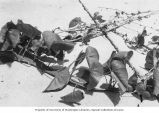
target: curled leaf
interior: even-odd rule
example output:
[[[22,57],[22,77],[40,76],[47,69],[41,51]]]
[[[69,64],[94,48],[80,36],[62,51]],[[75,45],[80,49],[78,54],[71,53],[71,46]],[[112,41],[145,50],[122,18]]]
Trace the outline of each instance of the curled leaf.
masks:
[[[85,52],[83,52],[81,51],[76,59],[75,64],[74,62],[74,67],[75,67],[81,63],[82,63],[85,58],[85,54],[86,56]]]
[[[74,77],[71,77],[70,81],[75,84],[79,86],[84,86],[87,82],[83,79],[76,76],[72,76]]]
[[[84,100],[84,95],[82,91],[78,90],[76,91],[75,91],[66,95],[60,98],[65,102],[68,103],[79,103],[83,98]]]
[[[55,77],[44,91],[45,92],[57,91],[61,90],[67,85],[70,80],[71,76],[69,72],[69,69],[66,67],[61,70],[54,72],[51,73],[55,76]]]
[[[115,80],[118,82],[119,86],[123,92],[128,91],[132,91],[133,89],[132,88],[128,83],[128,75],[126,67],[126,63],[125,65],[124,62],[121,60],[113,60],[111,63],[111,68],[114,73],[116,76],[115,75]],[[124,87],[126,88],[123,88]]]

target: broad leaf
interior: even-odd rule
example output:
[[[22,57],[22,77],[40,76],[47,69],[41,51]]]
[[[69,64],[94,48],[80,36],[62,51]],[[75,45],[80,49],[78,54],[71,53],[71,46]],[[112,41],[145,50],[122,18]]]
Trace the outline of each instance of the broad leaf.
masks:
[[[45,92],[57,91],[61,90],[67,85],[70,80],[71,76],[70,77],[69,69],[67,68],[63,68],[63,69],[59,71],[53,72],[53,75],[55,75],[55,77],[44,91]]]
[[[90,72],[89,82],[87,86],[87,90],[92,90],[96,85],[97,87],[97,85],[102,77],[103,73],[103,67],[99,62],[99,56],[98,51],[94,48],[90,46],[88,48],[87,46],[86,53],[86,57],[89,67],[91,74]]]
[[[78,90],[76,91],[75,91],[66,95],[60,98],[65,102],[68,103],[79,103],[83,98],[84,100],[84,95],[82,91]]]
[[[121,60],[113,60],[111,63],[111,68],[114,73],[115,77],[113,78],[118,82],[120,89],[121,87],[122,92],[128,91],[132,91],[133,89],[128,83],[128,75],[126,67],[126,64]]]

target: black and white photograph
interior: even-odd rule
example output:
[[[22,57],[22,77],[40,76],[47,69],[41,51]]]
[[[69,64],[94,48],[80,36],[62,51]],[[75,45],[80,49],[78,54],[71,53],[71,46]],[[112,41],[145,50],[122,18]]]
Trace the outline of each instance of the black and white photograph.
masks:
[[[54,107],[67,108],[83,108],[92,107],[96,108],[101,107],[106,110],[107,107],[116,108],[131,107],[159,107],[159,0],[0,0],[0,108],[7,107],[49,107],[53,109]]]

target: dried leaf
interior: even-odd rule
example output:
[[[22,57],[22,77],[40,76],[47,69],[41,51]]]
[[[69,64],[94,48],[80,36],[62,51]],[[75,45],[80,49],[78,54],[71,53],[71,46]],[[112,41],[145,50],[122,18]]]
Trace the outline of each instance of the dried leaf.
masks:
[[[75,91],[66,95],[60,98],[65,102],[68,103],[79,103],[83,98],[84,100],[84,95],[82,91],[78,90],[76,91]]]
[[[55,75],[55,77],[44,91],[45,92],[57,91],[61,90],[67,85],[70,80],[71,76],[69,72],[69,69],[67,67],[63,68],[63,69],[59,71],[53,72],[53,75]]]
[[[81,51],[76,59],[75,64],[74,62],[74,67],[75,67],[81,63],[82,63],[85,58],[85,54],[86,56],[85,52],[83,52]]]

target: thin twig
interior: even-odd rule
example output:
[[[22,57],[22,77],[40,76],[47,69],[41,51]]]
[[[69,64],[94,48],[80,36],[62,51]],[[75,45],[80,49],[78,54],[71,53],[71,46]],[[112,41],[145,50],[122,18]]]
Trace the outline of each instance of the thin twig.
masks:
[[[79,0],[80,5],[81,4],[84,9],[88,14],[91,18],[95,24],[97,28],[99,28],[103,34],[109,41],[115,49],[118,53],[119,51],[119,49],[118,48],[109,37],[108,37],[106,32],[100,27],[99,26],[97,22],[96,22],[91,14],[86,7],[81,1],[82,0]],[[127,62],[130,68],[131,66],[132,70],[134,70],[137,74],[140,78],[139,72],[137,72],[137,71],[133,65],[129,62]],[[120,27],[118,25],[118,27],[116,29]],[[127,22],[129,23],[132,21]],[[114,30],[113,28],[111,31]],[[125,26],[125,23],[124,24]]]

